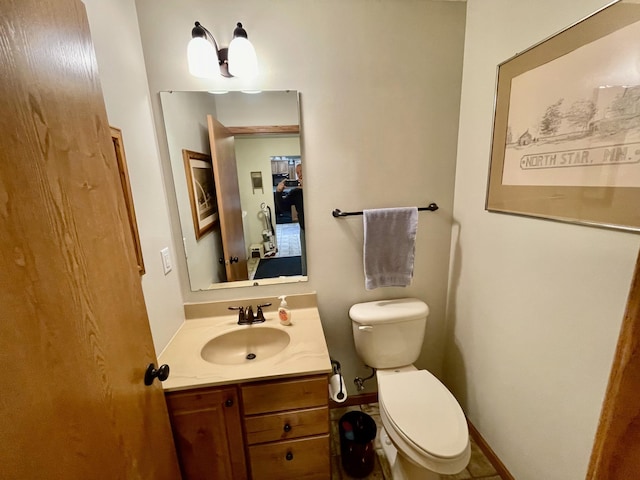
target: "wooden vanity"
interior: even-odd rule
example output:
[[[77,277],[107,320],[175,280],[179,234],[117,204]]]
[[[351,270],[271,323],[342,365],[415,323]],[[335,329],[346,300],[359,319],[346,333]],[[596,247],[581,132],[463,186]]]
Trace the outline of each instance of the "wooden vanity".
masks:
[[[175,444],[184,480],[251,480],[292,479],[329,480],[331,476],[330,457],[328,381],[331,365],[313,294],[300,295],[300,308],[292,309],[294,325],[286,328],[291,336],[291,348],[278,356],[255,364],[220,366],[212,365],[193,355],[194,350],[201,351],[195,339],[202,343],[210,335],[216,335],[229,329],[229,319],[214,316],[209,323],[201,314],[194,320],[186,320],[185,332],[179,332],[158,359],[172,367],[172,374],[164,385]],[[174,377],[173,364],[177,366]]]
[[[232,386],[203,388],[166,394],[176,447],[184,480],[222,479],[237,480],[250,478],[254,480],[291,479],[328,480],[330,476],[329,417],[326,374],[289,379],[246,383]]]

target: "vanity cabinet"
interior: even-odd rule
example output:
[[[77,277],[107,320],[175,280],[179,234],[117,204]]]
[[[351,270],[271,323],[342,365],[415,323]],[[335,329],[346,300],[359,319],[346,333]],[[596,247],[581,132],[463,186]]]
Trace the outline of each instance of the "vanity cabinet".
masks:
[[[327,375],[315,375],[289,379],[245,383],[222,387],[214,387],[178,392],[168,392],[166,396],[178,455],[184,480],[240,480],[250,478],[254,480],[275,479],[330,480],[330,450]]]
[[[247,480],[247,474],[240,409],[236,386],[216,387],[166,393],[166,397],[176,449],[183,480],[227,479]]]

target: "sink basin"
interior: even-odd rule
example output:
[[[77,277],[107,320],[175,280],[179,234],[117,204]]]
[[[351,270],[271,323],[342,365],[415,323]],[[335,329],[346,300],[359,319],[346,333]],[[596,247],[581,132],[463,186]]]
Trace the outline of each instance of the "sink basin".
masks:
[[[213,338],[206,343],[201,351],[201,357],[207,362],[224,365],[237,365],[257,362],[278,354],[290,344],[290,337],[288,333],[280,329],[268,327],[247,327],[241,329],[228,332]]]

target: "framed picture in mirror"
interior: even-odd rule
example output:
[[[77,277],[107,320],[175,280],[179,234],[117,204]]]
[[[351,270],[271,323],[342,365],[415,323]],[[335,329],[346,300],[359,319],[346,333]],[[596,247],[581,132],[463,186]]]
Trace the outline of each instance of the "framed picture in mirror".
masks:
[[[192,214],[196,239],[199,239],[208,232],[212,230],[218,217],[213,169],[211,156],[201,153],[183,149],[183,157]]]
[[[493,212],[507,213],[587,225],[640,232],[640,90],[640,61],[637,45],[640,34],[640,4],[625,0],[613,3],[555,35],[531,47],[499,65],[498,72],[493,134],[486,209]]]
[[[137,222],[130,183],[122,134],[122,131],[118,128],[110,126],[110,131],[118,167],[122,190],[125,203],[127,210],[128,223],[127,227],[130,231],[132,236],[136,257],[138,270],[140,275],[145,274],[145,269],[137,224]]]

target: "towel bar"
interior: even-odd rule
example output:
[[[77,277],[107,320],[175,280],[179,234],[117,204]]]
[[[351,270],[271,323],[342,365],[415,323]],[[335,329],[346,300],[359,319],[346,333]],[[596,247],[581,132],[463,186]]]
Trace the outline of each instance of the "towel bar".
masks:
[[[363,211],[351,212],[343,212],[339,209],[334,209],[332,212],[332,216],[336,218],[350,216],[363,215]],[[419,207],[417,211],[435,211],[439,209],[438,205],[435,203],[431,203],[426,207]]]

